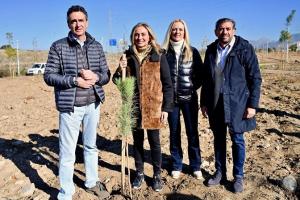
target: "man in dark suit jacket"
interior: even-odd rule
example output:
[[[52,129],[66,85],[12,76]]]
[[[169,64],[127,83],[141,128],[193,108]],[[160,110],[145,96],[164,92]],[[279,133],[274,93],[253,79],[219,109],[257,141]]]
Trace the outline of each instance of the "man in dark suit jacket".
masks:
[[[254,50],[251,44],[246,40],[241,37],[235,35],[235,21],[228,18],[223,18],[216,21],[215,33],[218,39],[208,46],[205,57],[204,66],[204,81],[201,94],[201,110],[204,116],[209,118],[209,123],[214,135],[215,166],[216,171],[213,177],[208,180],[207,185],[212,186],[217,185],[226,180],[226,134],[228,128],[232,143],[233,169],[234,182],[233,187],[234,192],[243,192],[243,180],[244,174],[243,170],[245,159],[245,149],[244,132],[252,130],[256,127],[255,116],[259,101],[261,82],[261,78],[258,61]]]

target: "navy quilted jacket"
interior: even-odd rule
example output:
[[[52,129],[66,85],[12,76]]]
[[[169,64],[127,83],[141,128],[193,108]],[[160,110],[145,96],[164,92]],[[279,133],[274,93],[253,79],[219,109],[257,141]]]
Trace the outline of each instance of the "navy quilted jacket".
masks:
[[[50,49],[48,56],[47,65],[45,70],[44,79],[47,85],[54,87],[56,107],[58,111],[63,112],[69,112],[73,111],[76,91],[76,87],[73,81],[73,78],[78,76],[76,46],[79,45],[72,37],[70,32],[68,37],[59,40],[53,43]],[[105,96],[102,86],[108,83],[110,78],[110,72],[107,65],[106,60],[103,49],[101,44],[94,39],[90,34],[86,33],[87,38],[85,44],[87,51],[87,56],[88,68],[94,72],[99,76],[99,81],[93,86],[96,93],[102,103],[104,102]]]
[[[227,122],[231,131],[239,133],[252,130],[255,128],[256,124],[255,118],[248,119],[244,119],[243,115],[247,107],[258,108],[260,95],[261,81],[262,81],[258,61],[253,46],[246,40],[236,35],[236,41],[231,51],[228,55],[224,69],[223,97],[225,118],[225,122]],[[213,104],[215,102],[214,89],[215,69],[215,64],[218,40],[217,40],[207,47],[204,63],[204,80],[202,88],[200,103],[202,108],[205,106],[208,110],[208,115],[210,116],[214,109]]]

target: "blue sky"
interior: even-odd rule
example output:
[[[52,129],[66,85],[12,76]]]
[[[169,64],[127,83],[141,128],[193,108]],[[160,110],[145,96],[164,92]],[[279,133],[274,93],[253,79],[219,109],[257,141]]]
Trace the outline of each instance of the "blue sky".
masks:
[[[214,30],[214,26],[217,19],[224,17],[229,17],[235,19],[237,23],[237,34],[249,40],[256,40],[261,38],[265,38],[271,40],[278,40],[281,30],[285,29],[286,17],[290,14],[291,10],[295,9],[296,13],[289,30],[292,33],[300,33],[300,0],[191,0],[153,0],[149,1],[137,0],[79,0],[75,1],[67,0],[28,0],[24,1],[12,0],[1,2],[1,9],[0,16],[2,20],[0,24],[0,46],[7,44],[6,33],[12,31],[14,40],[18,40],[20,49],[37,49],[48,50],[52,42],[66,36],[69,30],[66,21],[66,13],[68,8],[72,5],[78,4],[84,6],[88,12],[89,16],[89,26],[88,31],[98,40],[102,42],[105,50],[114,50],[108,44],[108,39],[113,38],[119,40],[124,37],[128,40],[131,29],[137,22],[147,22],[153,29],[157,36],[159,44],[163,41],[165,33],[170,22],[175,19],[179,18],[183,19],[187,22],[190,34],[192,45],[199,49],[205,40],[211,42],[215,39]]]

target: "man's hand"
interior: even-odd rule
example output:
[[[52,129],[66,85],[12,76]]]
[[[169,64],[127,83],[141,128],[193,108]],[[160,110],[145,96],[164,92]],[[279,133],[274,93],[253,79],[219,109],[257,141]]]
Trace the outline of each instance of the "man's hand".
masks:
[[[207,107],[203,106],[202,108],[201,106],[201,111],[203,116],[206,118],[207,118]]]
[[[249,119],[254,117],[256,113],[256,109],[248,107],[248,109],[247,107],[244,113],[243,118]]]
[[[90,88],[94,85],[92,81],[86,80],[81,77],[78,77],[77,80],[78,83],[78,87],[85,88],[86,89]]]
[[[167,124],[168,114],[168,112],[164,112],[164,110],[161,114],[161,119],[160,117],[161,123],[166,124]]]
[[[80,76],[90,84],[94,85],[99,79],[98,75],[92,71],[91,70],[87,70],[83,69],[80,72]]]

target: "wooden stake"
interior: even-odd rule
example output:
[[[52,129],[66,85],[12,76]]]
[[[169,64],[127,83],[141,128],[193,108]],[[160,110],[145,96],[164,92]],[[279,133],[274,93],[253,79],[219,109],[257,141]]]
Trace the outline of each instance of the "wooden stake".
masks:
[[[125,194],[125,147],[124,134],[122,137],[121,155],[121,182],[122,188],[121,186],[122,194]]]
[[[132,198],[132,189],[130,179],[130,172],[129,159],[128,144],[128,138],[126,134],[126,153],[127,165],[128,177],[129,191],[131,200]]]
[[[126,68],[123,68],[122,66],[122,80],[125,80],[126,76]],[[126,60],[126,54],[122,54],[122,60]]]

